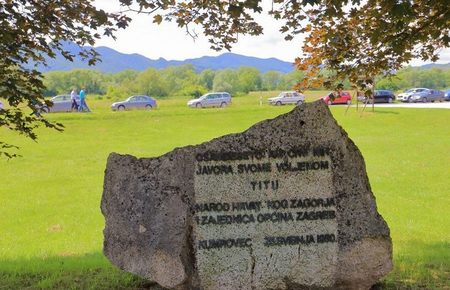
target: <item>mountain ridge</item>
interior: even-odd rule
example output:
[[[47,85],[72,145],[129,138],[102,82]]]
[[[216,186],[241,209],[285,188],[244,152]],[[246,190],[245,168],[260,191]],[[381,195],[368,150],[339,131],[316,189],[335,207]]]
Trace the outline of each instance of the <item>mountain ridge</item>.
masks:
[[[228,52],[217,56],[204,56],[197,58],[191,58],[183,60],[167,60],[161,57],[157,59],[151,59],[137,53],[128,54],[119,52],[106,46],[93,47],[101,57],[101,61],[94,66],[89,66],[87,62],[80,59],[80,57],[75,57],[73,62],[68,61],[62,55],[57,54],[55,58],[46,58],[47,66],[38,65],[37,69],[43,73],[51,71],[66,71],[76,69],[96,69],[103,72],[110,73],[116,73],[128,69],[140,71],[150,68],[162,69],[171,66],[177,66],[187,64],[192,64],[198,72],[208,69],[216,70],[229,69],[236,69],[243,66],[254,67],[262,73],[269,71],[278,71],[284,73],[291,72],[294,68],[293,63],[286,62],[275,58],[261,58],[237,54]],[[82,50],[76,44],[66,43],[63,48],[76,55]],[[29,64],[29,69],[34,65]],[[88,49],[92,47],[86,46]]]
[[[94,48],[101,56],[101,61],[94,66],[89,66],[87,61],[83,61],[79,56],[75,57],[73,62],[68,61],[62,55],[57,54],[55,58],[46,58],[48,66],[38,65],[37,69],[43,73],[51,71],[66,71],[76,69],[95,69],[107,73],[116,73],[128,69],[142,71],[150,68],[163,69],[168,67],[189,64],[193,65],[196,71],[200,72],[206,69],[218,70],[229,69],[237,69],[244,66],[257,68],[262,74],[268,71],[277,71],[283,73],[287,73],[293,71],[294,67],[293,63],[280,60],[274,57],[266,58],[260,58],[252,56],[247,56],[229,52],[216,56],[203,56],[196,58],[190,58],[183,60],[168,60],[164,58],[152,59],[137,53],[128,54],[119,52],[107,46],[94,47]],[[76,55],[81,51],[80,47],[73,43],[64,43],[64,49]],[[444,64],[430,63],[418,67],[425,69],[436,68],[441,68],[445,69],[450,68],[450,63]],[[27,68],[32,68],[34,64],[29,64]],[[92,47],[86,46],[88,49]]]

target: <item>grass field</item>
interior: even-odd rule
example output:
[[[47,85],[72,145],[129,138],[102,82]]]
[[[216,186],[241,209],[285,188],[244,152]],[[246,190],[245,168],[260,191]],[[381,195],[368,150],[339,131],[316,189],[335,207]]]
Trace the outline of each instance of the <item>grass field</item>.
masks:
[[[146,281],[115,269],[102,254],[104,220],[99,209],[106,161],[109,152],[127,153],[141,157],[157,156],[180,146],[199,143],[224,134],[242,131],[258,121],[290,111],[292,106],[272,107],[259,104],[260,95],[265,99],[269,94],[253,93],[247,96],[233,98],[233,105],[224,109],[190,109],[186,107],[186,98],[172,98],[159,101],[159,108],[152,111],[113,112],[108,108],[112,100],[89,98],[92,114],[66,113],[48,114],[49,119],[65,124],[64,134],[40,128],[37,143],[0,129],[0,139],[20,146],[21,158],[0,161],[0,289],[36,289],[45,288],[68,289],[139,289],[151,286]],[[375,113],[367,111],[362,116],[353,107],[345,114],[345,106],[333,106],[331,110],[341,126],[347,131],[363,153],[373,191],[377,199],[378,209],[390,226],[394,247],[394,270],[377,289],[450,289],[450,125],[450,110],[428,109],[376,108]],[[309,101],[316,98],[324,92],[309,93]]]

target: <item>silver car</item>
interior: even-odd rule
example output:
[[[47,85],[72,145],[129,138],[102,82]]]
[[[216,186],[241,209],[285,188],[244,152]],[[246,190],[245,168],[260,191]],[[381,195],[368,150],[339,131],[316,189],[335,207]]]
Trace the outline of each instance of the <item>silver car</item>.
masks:
[[[54,105],[50,106],[44,105],[39,108],[40,112],[48,113],[51,112],[70,112],[72,108],[72,104],[71,97],[70,95],[57,95],[57,96],[50,98]],[[77,104],[81,103],[80,102],[79,96],[77,96],[76,99]]]
[[[399,94],[397,97],[398,100],[402,102],[412,102],[411,96],[416,93],[419,93],[425,90],[427,90],[427,88],[413,88],[408,90],[403,93]]]
[[[445,98],[444,96],[444,92],[437,90],[430,89],[426,89],[419,92],[417,92],[413,94],[409,97],[408,102],[423,102],[425,103],[430,101],[433,102],[437,101],[442,102],[443,102]]]
[[[231,104],[231,96],[229,93],[225,92],[212,92],[214,93],[209,93],[204,95],[197,99],[195,99],[188,101],[187,105],[192,108],[214,107],[225,107],[230,104]]]
[[[139,109],[150,109],[155,108],[157,107],[156,100],[152,97],[143,95],[139,95],[137,96],[132,96],[128,98],[124,101],[118,102],[116,102],[111,105],[111,109],[114,111],[118,110]]]
[[[269,98],[268,101],[270,105],[275,105],[294,104],[299,105],[303,103],[304,103],[305,99],[304,95],[298,92],[294,91],[288,91],[286,92],[281,92],[277,97]]]

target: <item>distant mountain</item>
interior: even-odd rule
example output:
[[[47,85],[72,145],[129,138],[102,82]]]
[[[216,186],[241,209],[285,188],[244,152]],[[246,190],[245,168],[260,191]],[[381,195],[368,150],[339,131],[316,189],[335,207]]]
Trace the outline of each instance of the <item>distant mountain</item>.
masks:
[[[129,69],[141,71],[150,68],[162,69],[171,66],[175,66],[187,64],[192,64],[198,72],[206,69],[219,70],[230,68],[235,69],[244,66],[254,67],[263,73],[271,70],[285,73],[290,72],[294,69],[293,64],[275,58],[261,59],[263,58],[252,57],[231,53],[227,53],[217,56],[205,56],[197,58],[182,60],[167,60],[163,58],[153,60],[139,54],[127,54],[121,53],[111,48],[102,46],[94,48],[101,56],[102,61],[93,66],[89,66],[86,61],[82,61],[79,57],[75,58],[73,62],[68,61],[62,56],[58,54],[55,59],[47,59],[48,66],[37,66],[41,72],[56,71],[64,71],[82,68],[96,69],[105,72],[114,73]],[[80,49],[77,45],[69,43],[64,45],[65,49],[74,54],[78,53]]]
[[[428,64],[420,66],[420,67],[424,69],[437,68],[446,69],[450,69],[450,63],[445,64],[441,64],[431,63],[432,64]]]
[[[225,69],[229,68],[234,69],[244,66],[254,67],[258,69],[262,73],[269,71],[279,71],[284,73],[291,72],[294,68],[292,63],[286,62],[275,58],[261,59],[263,58],[252,57],[231,53],[225,53],[216,57],[208,56],[204,56],[199,58],[191,59],[187,59],[183,61],[168,61],[169,65],[179,65],[188,63],[193,65],[198,70],[210,69],[217,70]]]

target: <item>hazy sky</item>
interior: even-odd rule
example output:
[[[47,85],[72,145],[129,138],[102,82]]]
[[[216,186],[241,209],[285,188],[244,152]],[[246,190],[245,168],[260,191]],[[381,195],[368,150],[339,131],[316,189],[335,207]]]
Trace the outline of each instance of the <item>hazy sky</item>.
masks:
[[[152,59],[156,59],[160,57],[170,60],[182,60],[190,58],[195,58],[207,55],[218,55],[227,51],[217,52],[211,49],[207,39],[201,35],[194,41],[183,29],[178,27],[175,23],[163,23],[159,25],[152,23],[152,16],[141,14],[129,14],[133,19],[128,28],[124,30],[120,30],[116,35],[117,39],[105,38],[98,40],[96,46],[107,46],[123,53],[137,53]],[[297,37],[290,41],[285,41],[279,31],[280,23],[272,19],[272,17],[266,15],[262,15],[258,17],[264,25],[264,34],[259,36],[241,36],[238,43],[233,46],[231,52],[249,56],[264,58],[274,57],[286,61],[293,62],[296,56],[300,55],[303,38]],[[95,0],[96,6],[110,12],[115,12],[121,9],[116,0]],[[441,50],[439,63],[450,63],[450,49]],[[424,63],[421,61],[414,61],[411,65],[419,65]]]

